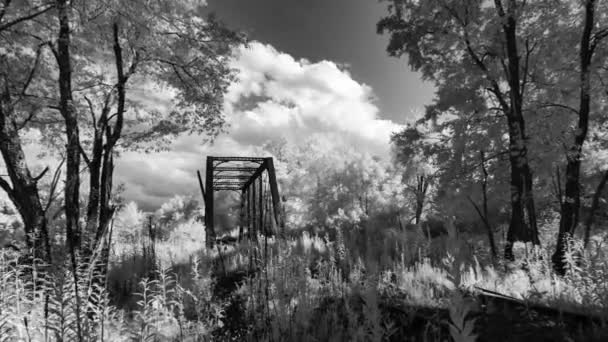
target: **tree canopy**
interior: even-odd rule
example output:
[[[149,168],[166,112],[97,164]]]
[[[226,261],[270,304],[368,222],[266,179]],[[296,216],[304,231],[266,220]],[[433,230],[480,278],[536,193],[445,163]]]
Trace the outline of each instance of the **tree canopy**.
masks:
[[[234,47],[246,41],[242,34],[229,29],[213,16],[204,15],[204,2],[196,1],[51,1],[4,1],[0,8],[0,38],[2,42],[2,103],[0,117],[0,148],[9,177],[0,180],[0,184],[20,212],[27,234],[33,238],[27,245],[31,249],[43,243],[47,245],[46,258],[51,256],[47,226],[56,213],[50,213],[51,203],[59,199],[65,203],[58,208],[65,214],[68,241],[75,248],[96,248],[104,235],[117,203],[113,199],[113,180],[114,158],[123,149],[157,150],[166,147],[171,138],[181,133],[196,133],[205,135],[212,139],[225,128],[225,119],[222,114],[223,96],[234,75],[228,63]],[[33,175],[24,155],[22,136],[29,130],[39,130],[50,153],[63,160],[64,169]],[[38,183],[44,177],[52,177],[49,193],[41,193]],[[84,169],[88,186],[81,206],[83,182],[80,175]],[[62,177],[65,181],[63,195],[59,189]]]
[[[566,236],[573,234],[579,222],[581,183],[585,177],[593,176],[597,170],[581,174],[582,165],[594,151],[588,147],[595,145],[599,135],[588,135],[588,131],[600,132],[605,122],[605,61],[607,28],[602,25],[608,9],[605,3],[593,1],[574,2],[562,1],[460,1],[438,0],[425,1],[395,0],[389,2],[387,16],[378,22],[378,33],[389,33],[388,54],[398,57],[407,54],[410,67],[435,83],[438,89],[435,102],[427,107],[425,115],[420,124],[431,128],[423,133],[413,126],[393,136],[399,160],[406,160],[416,153],[437,158],[441,194],[469,194],[480,180],[480,164],[488,166],[490,186],[510,192],[510,212],[508,241],[520,240],[539,244],[537,222],[539,216],[556,209],[561,215],[560,232],[554,262],[558,270],[563,271],[561,260]],[[510,244],[504,254],[510,258]],[[480,154],[486,155],[480,162]]]

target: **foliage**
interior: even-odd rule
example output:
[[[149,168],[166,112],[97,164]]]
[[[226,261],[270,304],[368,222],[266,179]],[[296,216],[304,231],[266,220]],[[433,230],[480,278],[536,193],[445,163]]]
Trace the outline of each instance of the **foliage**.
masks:
[[[407,210],[404,187],[400,176],[386,160],[356,150],[349,146],[339,145],[331,149],[326,149],[319,141],[313,139],[300,146],[291,145],[285,141],[269,142],[265,145],[265,149],[277,158],[277,175],[282,194],[286,199],[285,208],[291,228],[308,226],[320,232],[338,226],[351,228],[361,226],[363,222],[373,222],[379,226],[394,227],[398,225],[398,217],[404,209]]]
[[[531,183],[525,192],[529,197],[525,203],[528,223],[533,235],[537,220],[543,220],[557,210],[561,216],[560,232],[574,234],[580,217],[594,214],[588,198],[592,197],[596,185],[589,181],[600,173],[590,156],[603,154],[602,135],[587,134],[587,130],[597,132],[605,123],[605,55],[604,28],[593,19],[605,18],[608,8],[605,3],[589,1],[575,3],[543,1],[428,1],[392,0],[388,2],[388,14],[378,22],[378,32],[389,34],[388,54],[397,57],[407,54],[410,67],[422,73],[423,77],[435,83],[437,90],[435,102],[427,106],[424,117],[394,135],[392,139],[396,160],[411,174],[426,163],[430,163],[436,192],[431,194],[432,209],[446,217],[454,216],[466,226],[480,226],[475,209],[476,203],[486,203],[488,207],[489,227],[509,223],[509,235],[528,240],[522,235],[516,234],[519,206],[513,198],[524,198],[518,191],[518,175],[528,173],[524,169],[529,167],[532,173],[524,177]],[[556,253],[561,251],[564,234],[560,233]],[[487,170],[487,188],[478,186]],[[558,265],[562,257],[556,254],[554,262]]]
[[[121,203],[113,186],[114,158],[126,149],[150,150],[166,148],[170,138],[182,133],[196,133],[213,139],[226,125],[222,114],[223,96],[235,74],[229,65],[233,47],[244,42],[244,36],[227,28],[213,16],[204,16],[204,4],[192,2],[150,1],[57,1],[6,2],[2,4],[0,28],[3,45],[1,71],[3,92],[0,115],[2,142],[0,146],[8,176],[0,179],[0,185],[18,210],[24,225],[28,251],[48,262],[52,260],[54,245],[49,229],[63,210],[65,217],[66,246],[74,253],[79,250],[86,254],[97,248],[101,240],[108,235],[110,220]],[[37,132],[50,157],[62,160],[53,173],[48,165],[39,175],[32,175],[32,167],[25,158],[23,138]],[[81,192],[81,169],[85,165],[89,191]],[[44,177],[50,178],[50,188],[41,186]],[[161,99],[160,103],[151,102],[152,97]],[[58,184],[65,179],[63,191]]]

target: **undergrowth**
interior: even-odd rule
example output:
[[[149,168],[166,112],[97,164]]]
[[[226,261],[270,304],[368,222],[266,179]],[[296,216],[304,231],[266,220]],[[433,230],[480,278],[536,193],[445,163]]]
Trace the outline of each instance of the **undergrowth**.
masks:
[[[485,289],[516,298],[526,303],[547,305],[565,310],[607,317],[608,279],[605,239],[597,238],[586,249],[578,239],[570,239],[566,256],[568,271],[564,278],[554,275],[547,250],[531,250],[522,245],[518,262],[490,262],[469,249],[466,241],[455,239],[443,242],[403,238],[387,255],[367,255],[356,249],[351,236],[340,232],[334,240],[305,233],[285,240],[259,238],[257,243],[242,243],[184,257],[161,260],[155,249],[144,248],[112,257],[107,278],[95,280],[95,267],[82,261],[78,263],[78,286],[74,286],[74,277],[67,265],[55,265],[51,268],[39,263],[28,266],[18,263],[17,255],[0,251],[0,341],[457,341],[477,341],[484,335],[479,304],[475,299],[476,290]],[[164,250],[179,251],[178,241],[165,242]],[[435,249],[442,248],[443,256]]]
[[[176,280],[176,276],[169,268],[156,270],[152,278],[145,278],[140,281],[134,296],[137,300],[137,306],[129,313],[110,304],[109,294],[103,283],[92,281],[92,277],[87,275],[91,266],[80,261],[78,294],[74,290],[73,277],[68,267],[60,267],[50,272],[31,271],[27,266],[17,263],[17,257],[2,251],[0,255],[0,341],[205,341],[211,341],[211,332],[221,324],[222,311],[220,305],[211,301],[209,294],[211,284],[208,279],[195,272],[191,276],[191,289],[185,289]],[[79,317],[76,308],[79,304],[81,308]],[[80,334],[77,327],[78,321],[82,329]]]

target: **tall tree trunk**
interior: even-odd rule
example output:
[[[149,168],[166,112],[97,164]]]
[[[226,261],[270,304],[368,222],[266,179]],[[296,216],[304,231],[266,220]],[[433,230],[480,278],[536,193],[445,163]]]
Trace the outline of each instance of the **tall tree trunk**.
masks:
[[[93,148],[90,160],[88,162],[90,173],[89,202],[88,204],[86,233],[90,235],[91,240],[88,249],[96,276],[92,281],[101,285],[101,281],[106,278],[109,254],[105,251],[110,247],[104,243],[110,228],[111,221],[115,211],[115,207],[111,202],[113,180],[114,162],[113,156],[115,146],[122,132],[123,118],[125,110],[126,92],[125,86],[130,74],[134,72],[137,62],[137,55],[126,76],[123,67],[123,60],[122,51],[119,41],[119,29],[116,22],[113,26],[113,39],[117,82],[115,86],[117,101],[116,113],[112,115],[117,119],[113,125],[108,115],[110,111],[111,98],[115,93],[108,93],[98,121],[93,123],[95,131]],[[95,303],[97,296],[89,296],[89,302]]]
[[[101,171],[103,151],[103,130],[97,127],[97,123],[92,123],[96,126],[94,131],[93,146],[90,160],[87,164],[89,172],[89,195],[88,197],[85,232],[89,240],[87,243],[87,254],[91,253],[96,247],[96,233],[99,223],[100,201]],[[104,118],[107,107],[102,110],[102,114],[100,121]]]
[[[588,131],[590,107],[590,89],[591,85],[590,80],[591,75],[590,70],[594,47],[592,43],[594,20],[595,0],[587,0],[585,6],[585,18],[583,32],[581,40],[579,56],[580,68],[580,88],[578,118],[578,122],[574,138],[574,142],[567,154],[567,158],[565,192],[565,196],[562,207],[559,231],[556,250],[552,257],[552,261],[556,272],[561,275],[565,274],[565,269],[564,256],[568,237],[572,237],[579,222],[580,204],[580,173],[582,149]]]
[[[10,95],[6,92],[0,101],[0,148],[12,186],[0,177],[0,185],[7,194],[17,209],[24,225],[26,246],[28,250],[25,256],[29,259],[25,262],[34,264],[36,260],[41,260],[48,266],[43,268],[46,273],[53,261],[47,223],[46,214],[41,201],[37,185],[38,179],[43,176],[47,169],[37,177],[33,177],[27,165],[16,123],[8,118],[13,118],[12,107],[10,103]],[[44,318],[48,319],[48,292],[44,298]],[[33,268],[29,271],[33,272]]]
[[[511,218],[505,248],[505,258],[512,261],[514,257],[512,249],[514,242],[518,241],[527,242],[531,242],[535,245],[540,245],[536,221],[536,217],[534,205],[532,176],[527,157],[527,148],[525,142],[523,120],[511,122],[509,133],[510,140],[511,190]]]
[[[108,115],[110,111],[110,100],[113,93],[108,94],[98,121],[93,123],[95,131],[92,155],[88,163],[90,174],[89,199],[87,211],[87,221],[86,232],[92,236],[91,249],[95,250],[102,240],[109,227],[110,222],[115,210],[114,206],[110,204],[114,164],[113,157],[114,149],[122,133],[126,99],[126,84],[131,74],[135,72],[139,57],[137,52],[128,70],[125,74],[122,50],[119,40],[119,28],[116,22],[113,26],[113,34],[114,52],[117,81],[115,87],[117,102],[116,113],[111,116],[115,118],[115,124],[111,123]]]
[[[91,258],[96,276],[92,281],[98,284],[107,277],[109,246],[103,241],[110,241],[107,237],[116,207],[111,203],[114,166],[114,149],[122,133],[124,113],[126,109],[126,84],[130,75],[134,73],[140,56],[136,53],[128,70],[124,71],[122,50],[119,39],[119,30],[118,23],[113,23],[113,45],[117,80],[114,90],[107,95],[98,121],[94,122],[95,136],[92,154],[88,164],[90,171],[89,203],[88,203],[86,232],[90,235],[91,239],[89,250],[91,254]],[[117,107],[115,114],[109,117],[111,98],[115,95]],[[89,298],[89,302],[95,303],[97,296],[92,294]]]
[[[428,178],[424,175],[419,175],[415,178],[417,178],[417,182],[415,192],[416,197],[415,218],[415,223],[416,225],[420,224],[422,214],[425,202],[427,192],[429,184]]]
[[[589,213],[585,222],[584,243],[585,249],[589,242],[591,229],[592,227],[594,215],[599,205],[599,200],[606,184],[608,180],[608,170],[606,170],[603,175],[597,187],[593,197],[592,202]]]
[[[16,120],[14,105],[14,101],[11,94],[9,77],[6,72],[11,66],[5,61],[1,67],[3,71],[0,77],[0,148],[10,182],[0,177],[0,186],[7,194],[18,211],[24,225],[26,246],[30,257],[38,258],[49,264],[51,263],[51,250],[44,209],[40,197],[37,182],[48,170],[43,171],[39,176],[33,177],[27,164],[19,133],[19,125]],[[3,20],[4,16],[0,16],[0,32],[4,32],[25,21],[33,20],[54,8],[53,4],[49,3],[32,13],[25,14],[21,17],[14,18],[10,21]],[[33,76],[39,64],[40,48],[33,66],[29,74]],[[3,14],[10,9],[11,1],[4,1]],[[28,82],[22,92],[27,88]]]
[[[66,232],[74,282],[74,291],[76,295],[76,316],[78,341],[82,341],[81,312],[77,266],[76,253],[80,246],[79,209],[80,163],[80,147],[77,114],[72,95],[72,77],[70,47],[70,24],[68,0],[57,0],[57,14],[59,22],[59,31],[55,55],[59,70],[59,90],[60,94],[59,108],[65,122],[67,139],[66,156],[65,212],[66,216]]]
[[[7,194],[18,211],[24,225],[26,246],[32,257],[40,259],[48,263],[51,261],[50,245],[44,210],[40,198],[37,183],[38,179],[32,176],[26,162],[21,140],[14,121],[10,97],[7,88],[2,96],[0,107],[0,149],[11,184],[0,177],[0,185]]]
[[[468,197],[469,200],[482,220],[486,229],[488,235],[488,239],[490,246],[492,258],[493,261],[496,261],[497,257],[497,250],[495,242],[493,230],[489,220],[488,209],[487,189],[488,177],[488,173],[485,164],[486,160],[484,151],[480,151],[481,167],[483,177],[481,185],[482,187],[482,209],[475,203],[471,197]]]
[[[97,246],[106,234],[111,220],[115,211],[115,207],[110,203],[112,192],[112,182],[114,167],[113,152],[111,149],[107,149],[104,155],[102,172],[101,175],[100,208],[99,223],[95,238],[95,242]]]
[[[536,245],[540,244],[537,227],[533,195],[533,181],[527,155],[527,147],[525,129],[525,123],[523,115],[523,92],[525,84],[521,84],[520,71],[520,58],[517,44],[516,19],[517,5],[515,1],[509,0],[506,13],[501,0],[495,0],[495,5],[500,17],[504,19],[503,29],[504,33],[508,63],[507,74],[507,79],[509,86],[509,102],[507,114],[510,150],[511,178],[511,218],[505,248],[505,259],[514,260],[512,248],[515,241],[531,242]]]
[[[61,114],[65,120],[67,142],[66,151],[66,173],[65,196],[66,228],[67,236],[69,243],[76,251],[80,246],[79,209],[80,165],[80,151],[79,132],[76,108],[73,102],[72,91],[72,77],[70,47],[70,32],[68,0],[58,0],[57,5],[59,24],[59,35],[57,41],[57,52],[56,57],[59,70],[59,86],[60,98],[59,105]]]

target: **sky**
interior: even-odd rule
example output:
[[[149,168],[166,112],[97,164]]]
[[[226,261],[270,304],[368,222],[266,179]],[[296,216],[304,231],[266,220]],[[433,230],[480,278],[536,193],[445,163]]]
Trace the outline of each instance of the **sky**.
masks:
[[[204,171],[204,159],[206,155],[267,156],[262,146],[265,142],[283,139],[292,144],[302,144],[308,141],[322,142],[329,150],[342,144],[377,156],[387,156],[389,151],[389,137],[432,101],[434,90],[430,84],[422,81],[419,74],[409,71],[406,59],[389,58],[385,51],[387,38],[375,34],[375,24],[385,13],[385,5],[372,0],[208,0],[208,9],[232,28],[246,31],[252,42],[249,46],[239,48],[231,65],[240,72],[237,81],[229,87],[224,103],[224,113],[229,124],[226,134],[220,135],[213,145],[204,145],[200,136],[184,135],[175,140],[168,151],[151,154],[124,152],[117,161],[116,172],[117,183],[125,184],[124,198],[128,201],[135,201],[143,210],[152,211],[176,195],[197,195],[199,191],[195,170]]]
[[[430,102],[433,96],[433,84],[421,82],[419,74],[409,70],[406,58],[400,59],[389,57],[386,51],[388,36],[376,35],[376,22],[387,13],[387,3],[373,0],[208,0],[208,9],[230,26],[241,29],[248,33],[250,38],[269,44],[282,52],[287,53],[297,58],[305,58],[313,62],[325,60],[347,65],[354,79],[373,88],[380,117],[392,120],[397,123],[404,123],[411,115],[412,111],[416,111]]]

